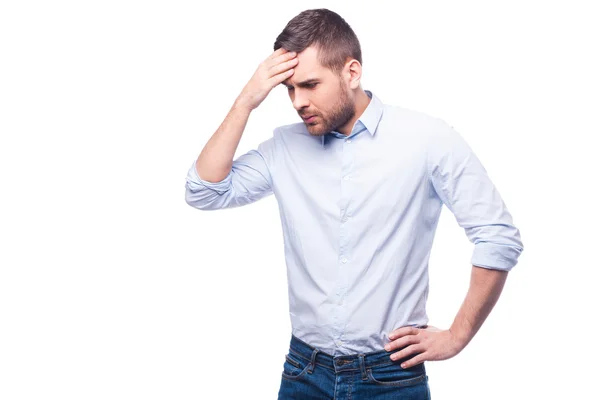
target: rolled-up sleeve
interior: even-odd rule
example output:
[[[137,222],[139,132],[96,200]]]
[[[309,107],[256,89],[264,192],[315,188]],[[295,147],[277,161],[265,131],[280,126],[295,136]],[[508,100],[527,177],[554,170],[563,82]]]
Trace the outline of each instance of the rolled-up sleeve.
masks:
[[[430,181],[437,195],[453,214],[457,222],[465,231],[468,238],[474,245],[471,264],[485,268],[509,271],[516,265],[519,255],[524,251],[519,229],[513,224],[513,219],[497,189],[489,177],[485,168],[461,135],[443,120],[439,120],[428,147],[427,154]]]
[[[274,157],[276,153],[276,130],[272,137],[260,143],[256,149],[250,150],[233,161],[232,168],[227,176],[219,182],[210,182],[200,178],[195,167],[196,160],[194,160],[188,171],[185,184],[185,199],[188,205],[201,210],[214,210],[238,207],[255,202],[273,193],[272,187],[273,183],[272,170],[274,166]]]

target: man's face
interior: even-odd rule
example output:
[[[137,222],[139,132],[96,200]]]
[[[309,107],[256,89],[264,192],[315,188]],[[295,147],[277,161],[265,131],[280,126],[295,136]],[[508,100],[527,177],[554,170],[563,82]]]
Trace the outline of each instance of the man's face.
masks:
[[[293,75],[282,83],[288,89],[288,93],[295,109],[301,117],[308,117],[315,116],[311,119],[303,119],[310,134],[314,136],[321,136],[344,125],[355,116],[355,105],[349,89],[339,76],[329,69],[321,65],[317,58],[318,52],[314,45],[297,54],[298,62],[294,69]]]

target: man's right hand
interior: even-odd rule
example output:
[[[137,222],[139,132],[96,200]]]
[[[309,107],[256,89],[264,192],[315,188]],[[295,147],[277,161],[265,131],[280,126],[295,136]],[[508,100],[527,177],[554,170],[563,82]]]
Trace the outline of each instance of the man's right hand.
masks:
[[[282,47],[274,52],[260,64],[251,79],[246,85],[238,97],[237,102],[252,110],[257,108],[267,96],[274,87],[293,75],[294,71],[293,67],[297,64],[298,60],[295,52],[289,52]]]

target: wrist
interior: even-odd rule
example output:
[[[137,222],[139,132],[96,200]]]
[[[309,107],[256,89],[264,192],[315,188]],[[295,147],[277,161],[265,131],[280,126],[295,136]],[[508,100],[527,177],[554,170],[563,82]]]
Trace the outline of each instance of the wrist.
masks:
[[[448,329],[448,330],[455,344],[459,351],[465,348],[470,341],[472,337],[468,332],[461,331],[461,330],[454,327],[452,327]]]
[[[235,100],[233,108],[238,109],[245,111],[249,113],[254,109],[246,98],[241,95]]]

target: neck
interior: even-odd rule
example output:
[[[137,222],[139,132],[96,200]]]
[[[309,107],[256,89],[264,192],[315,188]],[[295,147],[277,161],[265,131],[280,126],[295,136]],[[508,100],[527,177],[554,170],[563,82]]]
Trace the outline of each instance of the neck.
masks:
[[[349,136],[351,133],[357,120],[361,117],[371,100],[371,99],[362,88],[359,88],[357,94],[355,98],[355,116],[344,125],[338,129],[339,132],[347,136]]]

